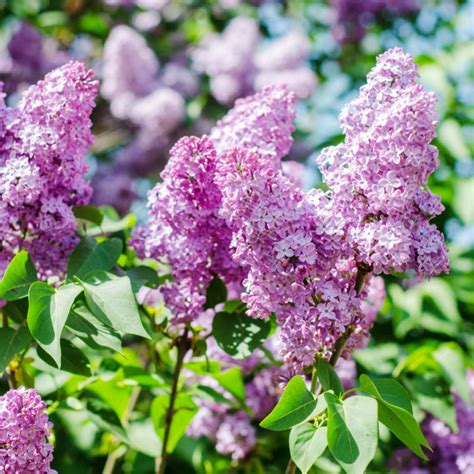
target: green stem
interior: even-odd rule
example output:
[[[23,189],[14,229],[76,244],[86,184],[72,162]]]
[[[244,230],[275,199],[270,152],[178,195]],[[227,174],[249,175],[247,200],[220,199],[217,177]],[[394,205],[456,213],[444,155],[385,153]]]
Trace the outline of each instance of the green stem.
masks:
[[[141,391],[141,387],[135,387],[132,391],[127,405],[126,410],[122,418],[122,423],[124,427],[128,427],[129,419],[134,409],[139,397]],[[108,455],[102,474],[113,474],[117,460],[124,454],[120,449],[116,449],[112,451]]]
[[[311,387],[310,389],[313,394],[316,393],[317,385],[317,372],[316,363],[314,363],[313,366],[312,370]]]
[[[183,365],[184,359],[189,347],[189,342],[187,336],[187,329],[184,334],[177,340],[177,347],[178,351],[176,364],[173,375],[173,379],[169,404],[165,419],[165,431],[164,431],[162,448],[160,456],[156,458],[155,471],[156,474],[164,474],[168,458],[167,448],[170,435],[173,418],[175,412],[174,408],[178,392],[178,386],[179,378]]]

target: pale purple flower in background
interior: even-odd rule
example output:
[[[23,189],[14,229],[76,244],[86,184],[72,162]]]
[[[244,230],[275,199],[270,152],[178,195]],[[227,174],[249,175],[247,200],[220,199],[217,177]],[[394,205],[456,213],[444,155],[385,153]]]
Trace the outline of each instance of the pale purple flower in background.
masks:
[[[134,190],[133,179],[127,171],[113,165],[105,164],[101,164],[95,174],[91,183],[94,189],[92,204],[113,206],[118,213],[122,215],[126,213],[137,196]]]
[[[191,52],[194,67],[198,73],[209,75],[211,92],[218,102],[228,105],[238,98],[262,89],[267,85],[287,85],[289,89],[295,92],[299,98],[307,98],[315,88],[316,82],[316,77],[307,64],[310,48],[309,40],[302,34],[298,32],[292,32],[265,45],[259,32],[258,25],[254,19],[243,16],[238,16],[232,20],[222,33],[212,33],[205,37],[201,44]]]
[[[6,394],[0,397],[0,472],[7,474],[33,473],[44,474],[56,474],[55,470],[51,469],[53,447],[48,443],[47,438],[50,434],[53,426],[45,412],[46,406],[34,389],[21,388],[9,390]]]
[[[84,157],[93,141],[90,117],[99,85],[93,79],[93,73],[79,62],[71,62],[49,73],[44,80],[26,90],[16,108],[12,109],[0,104],[0,214],[3,223],[0,233],[1,244],[0,261],[8,262],[17,249],[27,249],[43,275],[54,275],[64,270],[67,257],[78,241],[75,235],[76,221],[72,212],[72,206],[88,203],[91,195],[90,183],[84,179],[87,168]]]
[[[155,87],[159,68],[159,62],[153,51],[148,47],[144,38],[134,30],[124,25],[119,25],[112,30],[105,43],[103,57],[101,95],[110,101],[111,112],[117,117],[123,119],[128,118],[130,111],[137,97],[143,97],[152,92]]]
[[[252,92],[251,80],[254,72],[254,56],[255,50],[260,41],[260,35],[257,22],[251,18],[240,16],[233,19],[221,34],[213,33],[207,36],[199,46],[191,53],[195,69],[200,73],[207,74],[210,78],[211,90],[217,101],[226,104],[230,104],[236,99]]]
[[[367,28],[374,22],[375,16],[386,11],[392,15],[402,15],[414,12],[418,10],[419,4],[418,0],[331,0],[332,12],[332,32],[335,39],[340,43],[349,43],[361,41],[364,38]]]
[[[4,51],[0,51],[0,78],[4,83],[4,91],[9,95],[17,91],[21,92],[22,89],[39,80],[47,73],[53,69],[61,66],[71,60],[71,55],[65,51],[60,49],[59,44],[52,39],[42,36],[39,31],[27,22],[22,21],[15,25],[12,30],[11,36],[7,43]]]

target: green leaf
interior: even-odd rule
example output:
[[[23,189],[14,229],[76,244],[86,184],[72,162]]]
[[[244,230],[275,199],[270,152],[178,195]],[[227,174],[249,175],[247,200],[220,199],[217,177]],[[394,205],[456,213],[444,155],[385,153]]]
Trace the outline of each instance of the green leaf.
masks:
[[[412,406],[409,394],[403,386],[393,379],[386,378],[372,379],[364,374],[360,376],[361,385],[361,389],[366,391],[378,398],[388,403],[404,409],[410,413],[412,413]]]
[[[123,334],[131,334],[148,338],[149,336],[142,324],[134,295],[132,289],[130,280],[127,276],[119,277],[109,275],[98,282],[92,283],[83,282],[87,304],[89,308],[96,317],[106,325]]]
[[[29,292],[29,306],[27,318],[28,322],[28,326],[33,337],[38,343],[53,359],[59,368],[61,360],[61,351],[60,338],[71,308],[76,298],[83,290],[81,286],[74,284],[67,284],[56,289],[43,282],[36,282],[31,285]]]
[[[387,393],[387,384],[383,386],[384,389],[383,396],[397,404],[393,404],[383,398],[374,381],[365,375],[361,375],[360,380],[361,383],[360,388],[365,391],[370,393],[375,396],[378,406],[378,419],[382,423],[409,448],[422,459],[427,460],[426,456],[421,448],[421,446],[431,449],[424,436],[417,422],[411,413],[405,408],[407,405],[406,399],[402,395],[398,400],[395,394]],[[399,395],[404,392],[396,391]]]
[[[18,330],[6,327],[0,329],[0,373],[3,372],[10,362],[13,357],[25,349],[32,340],[31,334],[25,326],[21,326]]]
[[[99,243],[92,237],[83,238],[71,255],[68,262],[67,273],[68,278],[71,279],[75,276],[80,279],[84,279],[90,274],[95,272],[108,271],[114,267],[122,251],[123,244],[121,240],[116,238],[108,239]]]
[[[27,296],[30,285],[37,280],[37,273],[33,263],[27,251],[21,251],[14,257],[6,269],[2,279],[0,281],[0,299],[11,301],[23,298]]]
[[[174,415],[171,424],[167,448],[167,452],[170,453],[174,450],[179,441],[185,433],[188,426],[194,416],[197,412],[198,408],[189,394],[184,393],[180,393],[176,398],[174,406]],[[165,422],[170,400],[170,395],[160,395],[153,400],[151,407],[151,415],[156,433],[163,440],[166,422]]]
[[[219,392],[211,387],[199,384],[197,384],[195,392],[197,397],[202,398],[200,399],[210,400],[214,401],[218,403],[222,403],[230,405],[234,403],[229,399],[227,398]]]
[[[464,355],[460,347],[453,343],[447,343],[442,345],[432,354],[441,367],[444,376],[447,381],[464,401],[468,405],[472,405],[472,399],[471,390],[467,376],[467,367],[464,360]]]
[[[297,467],[302,471],[302,474],[306,474],[316,461],[323,453],[327,446],[327,428],[325,427],[316,428],[313,424],[307,423],[303,423],[293,427],[290,432],[289,441],[290,454]]]
[[[326,392],[323,394],[328,406],[328,426],[327,437],[329,449],[331,453],[337,461],[341,463],[352,464],[356,461],[360,454],[359,449],[355,440],[347,425],[345,418],[345,414],[342,402],[332,392]]]
[[[86,405],[89,416],[91,420],[96,426],[105,431],[113,434],[123,441],[128,442],[127,435],[116,413],[100,400],[93,398],[88,400]]]
[[[149,267],[141,265],[127,270],[127,274],[130,279],[132,283],[133,292],[137,293],[139,289],[143,286],[148,286],[152,288],[156,288],[161,285],[160,278],[155,270]]]
[[[357,445],[359,454],[356,460],[351,463],[339,462],[344,469],[349,474],[364,474],[367,467],[375,455],[378,439],[378,425],[377,404],[376,400],[370,397],[357,395],[344,400],[343,407],[345,418],[345,422]]]
[[[274,431],[281,431],[286,430],[306,420],[313,412],[316,406],[317,402],[315,398],[307,388],[302,376],[295,376],[289,382],[283,393],[281,398],[278,403],[272,411],[260,424],[261,427]]]
[[[158,375],[154,373],[139,367],[130,366],[126,366],[121,369],[123,374],[124,382],[127,385],[137,385],[148,388],[163,387],[166,385],[165,381]]]
[[[103,220],[104,216],[101,211],[97,208],[93,206],[87,205],[78,205],[74,206],[72,210],[74,215],[76,218],[86,220],[100,226]]]
[[[73,306],[66,323],[66,328],[74,335],[79,338],[89,346],[94,349],[110,349],[117,352],[121,352],[122,347],[122,343],[120,334],[110,327],[104,324],[97,318],[93,314],[86,305],[85,300],[80,298]]]
[[[60,370],[87,377],[91,376],[90,363],[86,356],[75,346],[68,340],[64,339],[61,339],[61,353]],[[37,355],[46,363],[52,367],[56,367],[56,363],[41,347],[37,347]]]
[[[318,357],[316,364],[317,375],[324,391],[333,390],[336,395],[340,395],[344,392],[344,388],[335,370],[324,358]]]
[[[245,388],[244,383],[242,377],[241,368],[235,367],[227,370],[223,372],[216,374],[212,374],[212,376],[221,386],[235,397],[238,401],[245,402]]]
[[[220,278],[216,276],[210,283],[207,289],[206,296],[206,302],[204,306],[205,310],[206,309],[214,308],[218,304],[225,302],[227,298],[227,289],[225,285]]]
[[[21,299],[7,302],[7,304],[3,306],[2,311],[9,318],[19,324],[23,324],[26,321],[28,309],[28,298],[23,298]]]
[[[271,328],[271,322],[249,317],[244,314],[231,314],[222,312],[216,314],[213,320],[213,326],[212,333],[219,347],[228,354],[237,359],[243,359],[249,357],[255,349],[262,345],[269,333]]]

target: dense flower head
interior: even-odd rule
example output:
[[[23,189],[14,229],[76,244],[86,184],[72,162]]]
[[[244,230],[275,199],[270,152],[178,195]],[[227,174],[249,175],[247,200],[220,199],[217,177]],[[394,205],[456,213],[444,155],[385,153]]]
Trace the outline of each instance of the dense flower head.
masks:
[[[133,242],[141,256],[163,259],[171,265],[175,282],[162,289],[166,302],[171,310],[176,321],[190,320],[196,317],[202,309],[207,286],[215,274],[219,275],[226,281],[231,281],[237,278],[239,273],[228,252],[230,233],[225,221],[217,215],[221,199],[221,192],[214,182],[216,162],[216,152],[209,138],[182,138],[173,148],[169,161],[162,175],[163,182],[156,185],[149,195],[150,218],[147,228],[140,231]]]
[[[401,449],[397,451],[391,462],[392,467],[396,469],[401,474],[428,474],[432,472],[455,474],[471,474],[474,469],[474,406],[468,406],[459,396],[455,395],[455,406],[458,431],[454,432],[442,421],[430,415],[422,423],[423,432],[434,452],[428,454],[429,460],[426,464],[407,449]],[[474,372],[468,371],[468,377],[471,389],[472,399],[474,404]]]
[[[267,86],[260,92],[246,98],[237,100],[234,106],[217,124],[210,133],[210,137],[219,153],[238,147],[248,149],[264,156],[270,156],[274,158],[274,162],[278,165],[280,159],[287,155],[293,142],[291,135],[295,128],[293,122],[296,114],[295,107],[295,95],[289,92],[285,86]]]
[[[414,270],[421,276],[432,276],[448,270],[447,252],[442,234],[428,220],[443,211],[439,197],[432,194],[427,187],[428,178],[438,166],[437,149],[430,143],[435,136],[435,129],[437,121],[434,94],[427,92],[417,82],[418,75],[411,56],[397,47],[379,56],[375,68],[369,73],[367,84],[361,88],[359,97],[350,102],[341,113],[340,119],[346,138],[343,144],[323,150],[318,160],[326,183],[331,190],[334,200],[346,218],[348,240],[355,252],[358,262],[368,266],[376,273],[387,273]]]
[[[90,117],[94,104],[98,84],[93,79],[93,73],[79,62],[72,62],[49,73],[44,80],[26,90],[16,108],[12,110],[0,104],[0,119],[2,123],[0,130],[0,215],[4,224],[0,233],[2,248],[0,260],[8,261],[17,249],[28,249],[43,274],[54,274],[63,270],[66,258],[77,242],[75,236],[76,222],[72,212],[72,206],[88,203],[91,193],[90,185],[84,178],[87,168],[84,157],[93,140]]]
[[[45,412],[46,406],[34,389],[21,388],[8,391],[5,395],[0,396],[0,472],[7,474],[30,473],[52,474],[56,473],[51,467],[53,447],[48,443],[47,438],[50,434],[52,427]]]

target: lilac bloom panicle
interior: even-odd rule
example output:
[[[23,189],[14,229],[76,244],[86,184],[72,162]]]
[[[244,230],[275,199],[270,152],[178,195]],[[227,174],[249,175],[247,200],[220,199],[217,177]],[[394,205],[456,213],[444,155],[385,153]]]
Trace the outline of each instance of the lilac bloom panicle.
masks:
[[[76,223],[72,210],[73,206],[88,203],[91,195],[91,187],[84,177],[87,170],[84,157],[93,141],[90,116],[94,105],[98,84],[93,79],[93,73],[80,63],[71,62],[45,75],[45,79],[30,87],[26,90],[16,108],[7,108],[0,96],[0,214],[3,224],[0,233],[2,248],[0,252],[0,272],[19,248],[29,250],[42,275],[53,275],[64,270],[67,257],[78,242],[75,235]]]
[[[34,389],[21,388],[9,390],[5,395],[0,396],[0,473],[11,474],[29,473],[44,474],[56,474],[55,470],[51,469],[53,447],[48,443],[47,438],[50,434],[52,427],[45,412],[46,406]]]

